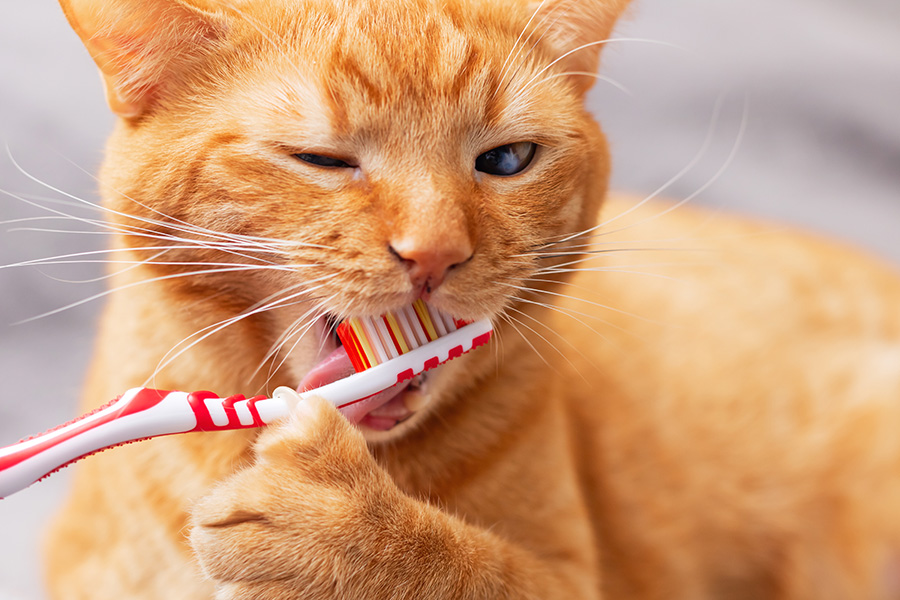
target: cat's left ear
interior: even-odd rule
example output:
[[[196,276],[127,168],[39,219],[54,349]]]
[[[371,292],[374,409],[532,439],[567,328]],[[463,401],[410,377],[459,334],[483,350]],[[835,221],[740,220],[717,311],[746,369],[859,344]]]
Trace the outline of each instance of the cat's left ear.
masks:
[[[600,53],[619,18],[630,4],[630,0],[530,0],[533,16],[532,22],[538,28],[547,28],[542,33],[543,37],[554,49],[564,72],[571,74],[569,79],[580,93],[586,92],[593,84],[595,80],[592,76],[598,70]]]
[[[59,0],[69,22],[81,39],[100,70],[106,89],[108,102],[113,112],[126,119],[139,117],[149,110],[184,78],[190,67],[213,50],[216,42],[224,33],[225,23],[221,17],[196,5],[200,0]]]

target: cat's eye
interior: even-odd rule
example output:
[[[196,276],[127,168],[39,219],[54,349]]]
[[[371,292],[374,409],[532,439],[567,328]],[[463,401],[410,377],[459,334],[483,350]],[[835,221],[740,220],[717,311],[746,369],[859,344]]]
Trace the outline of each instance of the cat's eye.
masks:
[[[475,164],[476,170],[493,175],[502,176],[510,176],[521,172],[531,163],[536,153],[537,145],[532,142],[517,142],[497,147],[486,152],[477,157]]]
[[[304,162],[321,167],[334,168],[355,168],[355,165],[352,165],[345,161],[340,159],[328,156],[308,153],[299,153],[292,156]]]

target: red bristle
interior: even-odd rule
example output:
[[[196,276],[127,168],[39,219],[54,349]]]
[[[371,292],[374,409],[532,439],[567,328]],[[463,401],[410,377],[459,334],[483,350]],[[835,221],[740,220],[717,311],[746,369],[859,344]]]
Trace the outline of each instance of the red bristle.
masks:
[[[404,354],[400,345],[386,316],[381,316],[382,319],[385,325],[392,342],[399,356]]]
[[[357,339],[356,334],[351,326],[345,322],[341,322],[335,330],[345,348],[353,366],[356,372],[361,372],[369,368],[368,362],[365,357],[361,345]]]

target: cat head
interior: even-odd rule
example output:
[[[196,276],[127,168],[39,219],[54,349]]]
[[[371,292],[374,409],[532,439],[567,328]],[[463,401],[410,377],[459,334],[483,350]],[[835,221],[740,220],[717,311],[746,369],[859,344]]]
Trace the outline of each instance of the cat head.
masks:
[[[121,217],[123,224],[196,241],[191,248],[166,248],[166,262],[193,263],[164,269],[208,271],[197,264],[239,263],[249,268],[178,279],[186,285],[226,290],[246,306],[275,297],[297,305],[292,320],[379,314],[423,297],[458,318],[494,317],[513,301],[520,287],[550,285],[529,280],[550,260],[541,246],[590,226],[606,188],[609,160],[603,136],[583,105],[604,42],[628,0],[512,0],[61,0],[68,18],[100,68],[111,109],[121,117],[110,142],[101,182],[107,204],[139,221]],[[179,244],[130,234],[126,245],[167,247]]]

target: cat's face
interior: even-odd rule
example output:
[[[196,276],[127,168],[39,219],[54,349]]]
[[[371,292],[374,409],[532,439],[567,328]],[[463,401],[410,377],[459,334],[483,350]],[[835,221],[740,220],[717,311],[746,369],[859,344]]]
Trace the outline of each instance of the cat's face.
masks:
[[[176,76],[154,80],[154,85],[122,87],[118,97],[136,98],[134,114],[113,136],[103,178],[107,200],[124,213],[208,229],[233,244],[227,253],[206,248],[168,250],[167,258],[206,264],[236,263],[266,267],[183,279],[187,287],[227,292],[241,308],[272,301],[270,343],[293,331],[280,353],[294,347],[286,363],[299,376],[328,348],[325,316],[375,315],[401,307],[424,295],[436,306],[460,318],[497,317],[513,300],[519,288],[546,284],[529,280],[546,261],[537,249],[561,235],[586,228],[593,219],[607,180],[607,155],[602,135],[583,107],[585,75],[565,74],[596,61],[596,46],[572,53],[582,61],[556,60],[598,32],[607,32],[623,2],[596,2],[594,18],[607,21],[585,33],[576,28],[582,15],[566,3],[495,5],[485,2],[349,2],[246,2],[211,14],[184,7],[177,27],[193,28],[193,53],[172,68]],[[133,236],[128,243],[146,247],[147,240]],[[117,86],[107,69],[107,85]]]

